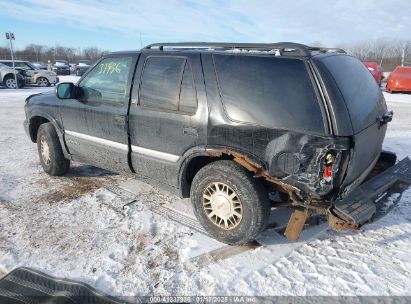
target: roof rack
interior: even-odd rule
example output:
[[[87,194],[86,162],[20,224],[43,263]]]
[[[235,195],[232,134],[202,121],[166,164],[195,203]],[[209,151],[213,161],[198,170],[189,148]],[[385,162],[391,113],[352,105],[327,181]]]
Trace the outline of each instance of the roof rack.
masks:
[[[216,42],[180,42],[176,43],[157,43],[148,45],[143,49],[156,49],[160,50],[169,49],[213,49],[234,50],[238,49],[252,51],[270,51],[277,50],[281,55],[285,53],[289,55],[302,56],[310,56],[313,51],[324,53],[329,52],[337,52],[346,53],[342,49],[338,49],[315,47],[311,47],[301,44],[289,42],[269,43],[238,43]]]
[[[213,42],[181,42],[179,43],[159,43],[148,45],[143,49],[155,49],[164,50],[165,48],[174,49],[223,49],[227,50],[232,49],[239,49],[261,51],[265,51],[278,50],[282,53],[286,52],[295,54],[301,56],[306,56],[310,55],[309,47],[302,44],[288,42],[274,43],[235,43]]]
[[[346,51],[340,48],[334,48],[316,47],[309,47],[309,50],[313,52],[326,53],[346,53]]]

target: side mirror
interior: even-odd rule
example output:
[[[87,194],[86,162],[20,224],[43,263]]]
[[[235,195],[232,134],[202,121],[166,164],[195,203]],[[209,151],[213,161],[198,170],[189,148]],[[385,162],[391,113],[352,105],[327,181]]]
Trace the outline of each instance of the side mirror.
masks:
[[[69,82],[64,82],[66,83],[61,83],[57,84],[56,89],[56,96],[60,99],[71,99],[76,98],[76,91],[77,93],[76,87],[73,83]]]

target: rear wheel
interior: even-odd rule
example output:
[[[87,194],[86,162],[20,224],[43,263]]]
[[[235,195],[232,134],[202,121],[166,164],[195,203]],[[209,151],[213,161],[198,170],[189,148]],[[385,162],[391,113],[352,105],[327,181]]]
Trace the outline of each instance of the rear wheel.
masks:
[[[52,123],[43,123],[39,128],[37,135],[37,142],[39,158],[44,171],[50,175],[54,176],[58,176],[63,175],[69,170],[70,164],[70,160],[66,159],[64,156],[57,133]]]
[[[199,171],[194,178],[191,188],[191,198],[197,218],[209,234],[218,240],[231,245],[247,243],[255,239],[260,232],[264,230],[268,222],[270,211],[270,204],[267,192],[262,184],[258,179],[253,178],[249,172],[235,162],[226,160],[214,162],[206,166]]]
[[[42,87],[50,86],[50,84],[47,78],[43,77],[39,77],[36,82],[37,84],[38,85]]]
[[[17,85],[14,75],[9,75],[4,78],[3,83],[5,87],[10,89],[14,89],[18,86]]]

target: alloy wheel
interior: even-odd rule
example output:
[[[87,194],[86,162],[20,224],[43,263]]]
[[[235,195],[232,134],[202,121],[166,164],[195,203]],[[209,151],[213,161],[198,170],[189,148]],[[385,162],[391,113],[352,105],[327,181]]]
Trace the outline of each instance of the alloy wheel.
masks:
[[[44,164],[49,165],[51,161],[50,150],[47,140],[43,135],[40,140],[40,148],[41,154]]]
[[[215,225],[225,230],[230,230],[236,228],[240,223],[243,217],[243,205],[238,195],[231,187],[224,183],[220,182],[212,182],[204,190],[202,196],[202,202],[203,210],[211,222]]]
[[[14,78],[10,78],[6,80],[6,87],[11,89],[15,89],[17,87],[16,82],[16,80]]]

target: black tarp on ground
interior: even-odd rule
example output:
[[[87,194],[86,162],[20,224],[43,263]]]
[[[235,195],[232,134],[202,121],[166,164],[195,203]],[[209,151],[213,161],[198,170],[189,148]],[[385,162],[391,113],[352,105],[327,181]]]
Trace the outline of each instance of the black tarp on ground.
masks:
[[[125,303],[96,290],[88,285],[83,283],[65,279],[55,278],[28,268],[22,267],[14,270],[0,280],[0,303],[15,304],[20,304],[24,303],[31,304],[43,303],[52,304],[84,304],[88,303],[93,304],[110,304]]]

